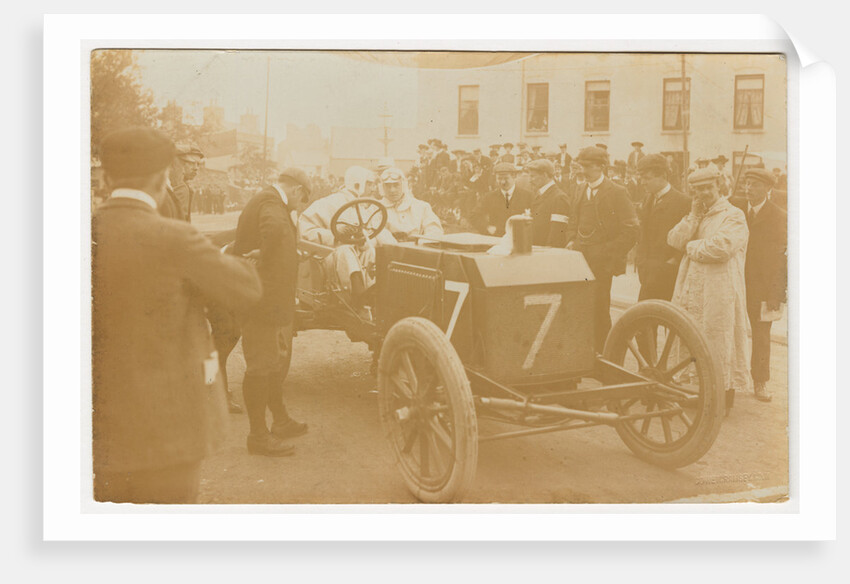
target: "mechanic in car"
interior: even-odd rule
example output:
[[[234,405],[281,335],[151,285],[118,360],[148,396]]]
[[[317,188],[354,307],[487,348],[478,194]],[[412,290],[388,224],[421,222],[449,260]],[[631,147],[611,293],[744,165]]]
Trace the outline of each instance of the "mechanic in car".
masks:
[[[354,307],[359,310],[363,308],[366,289],[372,284],[372,276],[367,267],[368,262],[374,264],[374,256],[373,247],[368,244],[364,233],[351,225],[339,225],[339,232],[354,239],[353,244],[342,244],[337,240],[331,229],[331,220],[338,210],[344,205],[359,198],[374,197],[376,189],[374,173],[360,166],[353,166],[347,169],[344,178],[344,187],[339,191],[315,201],[299,216],[299,231],[302,238],[308,241],[325,245],[333,245],[337,248],[325,258],[331,287],[349,291]],[[357,223],[357,216],[353,209],[340,217],[348,223]]]
[[[417,236],[421,236],[425,238],[441,237],[444,233],[440,220],[426,201],[416,199],[410,190],[406,178],[399,168],[388,168],[381,173],[379,184],[379,189],[381,196],[381,201],[388,209],[388,219],[386,229],[377,237],[378,243],[389,243],[410,240]]]

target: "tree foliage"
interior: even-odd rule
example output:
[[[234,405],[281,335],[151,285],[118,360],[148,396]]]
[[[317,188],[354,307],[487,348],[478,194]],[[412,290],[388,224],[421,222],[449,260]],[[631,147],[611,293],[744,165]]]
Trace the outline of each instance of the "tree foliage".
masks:
[[[238,175],[237,184],[247,187],[256,186],[261,186],[263,182],[263,177],[267,183],[273,178],[277,164],[271,160],[263,160],[263,152],[257,145],[251,144],[245,144],[239,153],[239,160],[238,164],[231,166],[230,170],[235,171]]]
[[[97,50],[92,52],[90,71],[91,75],[91,137],[92,157],[96,157],[100,143],[107,134],[115,130],[132,126],[156,127],[158,123],[158,109],[154,104],[153,94],[141,86],[138,77],[138,70],[135,56],[131,50]]]

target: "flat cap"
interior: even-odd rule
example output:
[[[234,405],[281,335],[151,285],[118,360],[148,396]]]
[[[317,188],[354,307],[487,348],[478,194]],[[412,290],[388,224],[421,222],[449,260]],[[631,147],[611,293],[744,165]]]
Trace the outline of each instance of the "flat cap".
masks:
[[[106,136],[101,145],[100,159],[105,173],[114,178],[131,178],[148,176],[165,169],[172,163],[175,155],[175,146],[173,142],[167,135],[160,131],[148,128],[137,127],[115,131]]]
[[[419,150],[423,150],[428,149],[428,146],[425,144],[419,144],[418,147]]]
[[[559,148],[567,148],[567,144],[565,143],[561,143],[563,144],[559,144]]]
[[[499,144],[494,144],[489,147],[492,150],[497,150],[501,148],[501,145]]]
[[[309,192],[311,192],[312,184],[306,172],[300,168],[294,167],[287,167],[279,174],[278,180],[283,180],[284,178],[288,178],[299,184]]]
[[[513,144],[508,142],[507,142],[502,145],[506,148],[513,148]]]
[[[473,153],[481,153],[481,149],[479,148],[474,148],[473,151]]]
[[[688,177],[688,181],[690,185],[697,185],[715,181],[720,177],[720,173],[716,166],[710,165],[706,167],[694,170]]]
[[[200,149],[195,146],[189,145],[181,145],[177,144],[176,147],[176,156],[183,160],[192,159],[196,159],[200,160],[205,158],[203,153]]]
[[[723,154],[719,155],[710,162],[719,163],[723,163],[728,162],[728,160]]]
[[[607,145],[602,143],[598,143],[594,145],[596,146],[596,147],[601,149],[607,151]]]
[[[513,164],[506,162],[501,162],[496,164],[494,168],[494,174],[506,173],[510,173],[515,174],[519,171]]]
[[[543,173],[549,176],[554,176],[555,172],[555,168],[551,161],[543,158],[533,160],[524,166],[525,170],[539,172]]]
[[[665,157],[659,154],[648,154],[639,160],[637,166],[637,171],[640,172],[648,171],[655,172],[667,172],[668,168],[667,161]]]
[[[608,164],[608,154],[604,149],[597,147],[586,147],[580,151],[575,161],[581,164],[594,164],[603,166]]]
[[[749,179],[758,180],[766,184],[771,187],[775,184],[776,176],[772,173],[762,168],[747,168],[744,174],[745,179]]]
[[[644,145],[642,142],[638,141],[633,141],[631,144],[631,146],[636,147],[643,147]]]
[[[540,150],[541,148],[541,146],[539,145],[533,145],[532,148],[532,150]]]

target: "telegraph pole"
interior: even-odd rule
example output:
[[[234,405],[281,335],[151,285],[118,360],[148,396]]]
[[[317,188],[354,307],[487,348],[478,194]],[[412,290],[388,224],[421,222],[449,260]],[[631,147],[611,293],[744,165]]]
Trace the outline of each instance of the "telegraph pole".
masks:
[[[388,146],[392,139],[388,137],[388,122],[392,115],[388,111],[388,106],[386,101],[384,104],[383,113],[379,114],[379,117],[383,118],[383,138],[378,140],[383,143],[384,149],[383,153],[384,157],[388,157]]]
[[[689,165],[688,138],[689,128],[689,108],[685,110],[685,100],[687,95],[689,106],[689,93],[687,86],[685,54],[681,54],[681,76],[682,92],[679,106],[680,110],[680,118],[682,123],[683,139],[683,166],[682,170],[683,188],[685,194],[688,194],[689,190],[687,178],[687,169]]]
[[[270,56],[267,55],[267,72],[266,89],[265,112],[264,126],[263,145],[263,157],[261,165],[261,185],[265,187],[266,181],[266,172],[268,124],[269,95],[270,67]]]

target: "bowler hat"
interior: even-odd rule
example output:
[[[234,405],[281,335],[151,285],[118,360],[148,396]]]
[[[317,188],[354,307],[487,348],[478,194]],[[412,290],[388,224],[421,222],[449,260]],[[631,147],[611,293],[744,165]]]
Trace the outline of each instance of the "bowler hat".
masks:
[[[175,153],[175,145],[167,135],[160,131],[148,128],[137,127],[115,131],[106,136],[101,145],[100,158],[105,173],[115,179],[145,177],[166,169],[173,161]]]
[[[749,168],[744,172],[745,179],[751,179],[758,180],[766,184],[771,188],[775,183],[776,178],[774,174],[762,168]]]
[[[549,176],[554,176],[555,170],[554,165],[550,161],[546,159],[541,158],[532,161],[525,165],[525,169],[529,171],[541,172]]]
[[[661,154],[648,154],[640,159],[637,164],[637,172],[643,172],[647,171],[656,172],[667,172],[668,168],[666,159]]]
[[[575,160],[580,164],[592,164],[604,166],[608,164],[608,157],[607,153],[604,149],[597,147],[586,147],[580,151]]]

